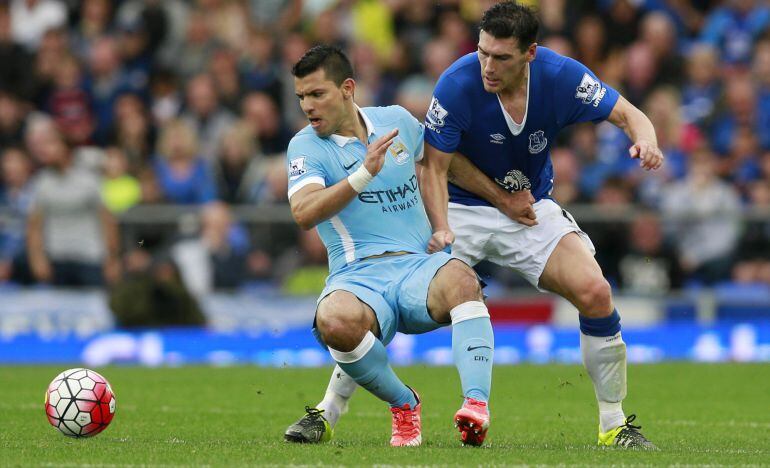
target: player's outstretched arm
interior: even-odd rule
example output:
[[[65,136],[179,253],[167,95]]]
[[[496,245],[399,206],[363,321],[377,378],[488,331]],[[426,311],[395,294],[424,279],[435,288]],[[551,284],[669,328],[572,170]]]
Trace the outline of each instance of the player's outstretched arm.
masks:
[[[483,198],[497,208],[504,214],[511,219],[527,226],[533,226],[538,224],[533,206],[535,200],[530,191],[526,190],[511,193],[504,190],[487,176],[462,154],[456,152],[449,168],[449,179],[456,185]]]
[[[398,129],[395,129],[369,145],[364,162],[353,174],[330,187],[326,188],[319,184],[310,184],[293,194],[289,200],[292,214],[298,225],[305,230],[311,229],[319,223],[337,214],[355,198],[382,169],[386,152],[395,137],[398,133]]]
[[[644,113],[620,95],[608,119],[612,123],[623,130],[634,143],[629,149],[630,157],[640,159],[640,166],[647,170],[656,170],[662,165],[664,157],[658,146],[654,126]]]
[[[454,242],[454,235],[448,225],[448,205],[447,174],[453,155],[439,150],[425,141],[424,148],[424,155],[421,161],[422,168],[419,172],[420,189],[427,215],[433,230],[433,235],[428,246],[428,252],[432,253],[440,251]]]

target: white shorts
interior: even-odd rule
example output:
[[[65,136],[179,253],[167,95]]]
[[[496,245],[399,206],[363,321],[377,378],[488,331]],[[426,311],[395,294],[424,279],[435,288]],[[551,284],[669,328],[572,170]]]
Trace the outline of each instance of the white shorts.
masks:
[[[581,230],[572,216],[551,199],[542,199],[533,204],[539,225],[528,227],[512,220],[494,207],[478,206],[468,206],[449,202],[448,218],[449,224],[456,237],[455,242],[452,247],[452,255],[464,261],[472,266],[484,260],[515,270],[540,291],[545,291],[538,286],[540,277],[551,254],[562,237],[571,232],[576,232],[585,243],[591,253],[595,255],[595,248],[588,235]]]

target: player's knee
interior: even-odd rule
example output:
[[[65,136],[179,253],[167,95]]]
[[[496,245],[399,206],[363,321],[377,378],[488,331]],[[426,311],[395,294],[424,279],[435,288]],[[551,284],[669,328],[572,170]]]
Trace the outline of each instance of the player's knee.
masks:
[[[612,313],[612,294],[610,285],[603,277],[597,276],[587,280],[578,296],[578,306],[582,314],[591,317],[603,317]]]
[[[447,296],[452,298],[452,302],[451,306],[455,306],[465,302],[479,300],[482,298],[481,287],[476,274],[473,269],[466,264],[457,260],[453,260],[447,265],[450,269],[451,274],[447,279],[446,286],[447,292]]]
[[[356,347],[370,327],[365,310],[357,299],[351,300],[347,298],[335,297],[333,293],[321,303],[316,314],[316,327],[325,343],[329,346],[340,351],[350,351]]]

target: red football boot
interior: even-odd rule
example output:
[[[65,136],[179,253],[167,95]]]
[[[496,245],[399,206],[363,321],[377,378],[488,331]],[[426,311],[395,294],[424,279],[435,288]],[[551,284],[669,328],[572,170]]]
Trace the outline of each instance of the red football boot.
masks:
[[[395,447],[406,446],[417,446],[421,445],[421,404],[418,394],[414,392],[417,403],[414,408],[410,408],[409,403],[405,404],[401,407],[391,407],[392,417],[392,436],[390,441],[390,445]]]
[[[482,445],[488,430],[490,421],[490,417],[487,403],[471,398],[466,398],[464,404],[455,415],[455,425],[461,433],[461,440],[464,445],[469,445],[478,446]]]

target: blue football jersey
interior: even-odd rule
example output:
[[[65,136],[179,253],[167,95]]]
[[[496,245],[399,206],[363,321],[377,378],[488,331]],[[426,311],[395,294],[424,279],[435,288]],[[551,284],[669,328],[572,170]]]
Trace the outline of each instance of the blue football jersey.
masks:
[[[618,92],[600,81],[587,67],[572,59],[558,54],[544,47],[538,47],[535,59],[529,65],[528,98],[524,121],[517,123],[505,112],[497,94],[486,92],[483,86],[480,63],[476,52],[459,59],[442,74],[436,86],[426,118],[425,142],[444,152],[463,154],[483,172],[508,191],[529,189],[537,200],[549,197],[553,186],[553,169],[550,156],[550,149],[559,131],[568,124],[590,121],[601,121],[608,118],[619,96]],[[466,205],[490,205],[485,200],[450,183],[449,188],[450,201]]]
[[[327,251],[331,273],[346,265],[366,257],[392,251],[425,252],[432,232],[419,191],[415,163],[422,157],[424,127],[401,106],[359,108],[367,129],[368,141],[373,142],[398,126],[399,132],[388,149],[382,169],[361,193],[336,215],[318,225],[318,231]],[[287,168],[289,179],[289,198],[300,189],[310,184],[318,184],[329,187],[346,178],[360,167],[366,156],[366,146],[356,138],[336,135],[320,139],[309,125],[296,134],[289,144],[287,152]]]

